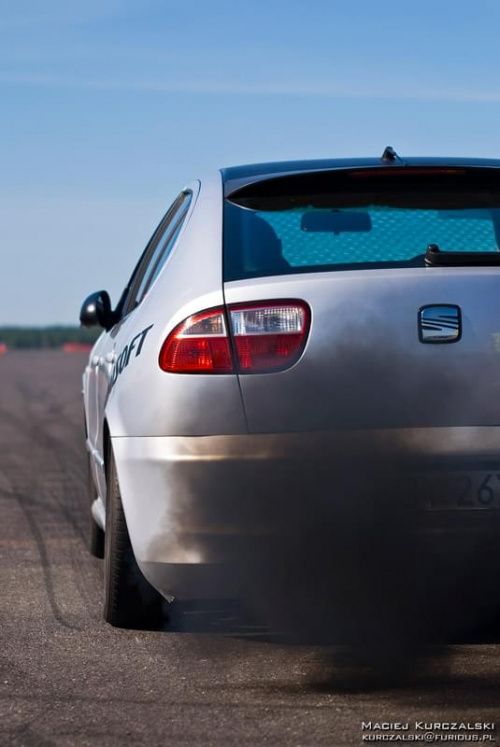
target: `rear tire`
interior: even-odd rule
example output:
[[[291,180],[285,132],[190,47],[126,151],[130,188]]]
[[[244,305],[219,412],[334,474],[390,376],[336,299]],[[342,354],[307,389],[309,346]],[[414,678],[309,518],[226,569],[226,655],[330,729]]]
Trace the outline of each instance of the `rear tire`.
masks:
[[[105,543],[105,536],[104,532],[95,520],[91,512],[90,512],[89,535],[89,549],[92,556],[100,559],[104,559]],[[88,461],[88,479],[89,501],[89,507],[91,507],[94,501],[98,496],[92,475],[90,460],[91,458],[89,454]]]
[[[107,474],[108,491],[106,512],[105,559],[104,583],[105,587],[104,616],[105,621],[116,627],[146,629],[158,628],[162,622],[162,597],[147,581],[140,570],[134,555],[123,509],[113,453],[110,447]]]

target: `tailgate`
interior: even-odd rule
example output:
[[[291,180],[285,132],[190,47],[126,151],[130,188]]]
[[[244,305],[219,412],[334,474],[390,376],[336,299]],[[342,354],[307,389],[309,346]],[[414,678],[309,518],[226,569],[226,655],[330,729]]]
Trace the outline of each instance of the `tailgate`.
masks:
[[[228,282],[225,286],[226,304],[290,298],[304,300],[311,307],[312,321],[308,341],[302,357],[291,369],[277,373],[240,375],[240,385],[250,432],[288,432],[350,428],[402,428],[466,426],[491,426],[500,424],[500,269],[496,267],[413,267],[312,273],[258,278]],[[427,306],[440,307],[444,305],[458,306],[460,331],[454,342],[444,344],[422,342],[422,325],[419,321],[420,309]]]

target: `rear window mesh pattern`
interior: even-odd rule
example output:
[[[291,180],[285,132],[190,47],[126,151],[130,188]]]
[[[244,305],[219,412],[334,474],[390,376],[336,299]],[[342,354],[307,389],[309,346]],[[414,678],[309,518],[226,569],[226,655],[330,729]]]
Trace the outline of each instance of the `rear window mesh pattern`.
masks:
[[[466,210],[446,211],[373,206],[362,209],[369,213],[371,220],[371,230],[366,232],[316,233],[301,230],[301,222],[305,209],[295,209],[278,212],[260,212],[256,214],[270,225],[282,244],[282,256],[291,267],[307,267],[317,265],[338,265],[343,264],[404,262],[425,254],[427,247],[430,243],[436,244],[444,251],[498,251],[498,246],[492,212],[487,210]]]

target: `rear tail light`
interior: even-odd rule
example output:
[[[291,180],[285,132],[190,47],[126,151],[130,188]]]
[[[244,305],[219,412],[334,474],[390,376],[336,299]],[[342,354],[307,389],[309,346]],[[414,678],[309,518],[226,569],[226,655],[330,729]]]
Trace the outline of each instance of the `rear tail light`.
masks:
[[[305,303],[298,301],[278,301],[246,304],[229,305],[230,334],[227,328],[226,314],[223,308],[212,309],[193,315],[177,326],[166,339],[160,352],[159,363],[162,370],[174,373],[257,373],[283,370],[290,367],[300,358],[306,343],[310,324],[310,309]]]
[[[188,318],[174,329],[166,339],[160,352],[159,362],[160,366],[164,371],[176,373],[230,373],[234,371],[230,342],[227,332],[225,314],[223,309],[219,308],[199,313]]]
[[[239,370],[243,373],[283,370],[294,364],[302,353],[307,337],[310,316],[308,307],[304,303],[286,301],[269,304],[259,304],[230,306],[229,310],[234,346]]]

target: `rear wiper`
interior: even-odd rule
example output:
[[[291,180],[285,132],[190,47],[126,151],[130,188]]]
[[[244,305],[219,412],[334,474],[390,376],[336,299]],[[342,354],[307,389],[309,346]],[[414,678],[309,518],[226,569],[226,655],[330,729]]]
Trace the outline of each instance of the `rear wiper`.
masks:
[[[500,252],[467,252],[461,251],[457,252],[441,250],[437,244],[430,244],[427,249],[425,256],[425,264],[431,266],[495,266],[500,265]]]

